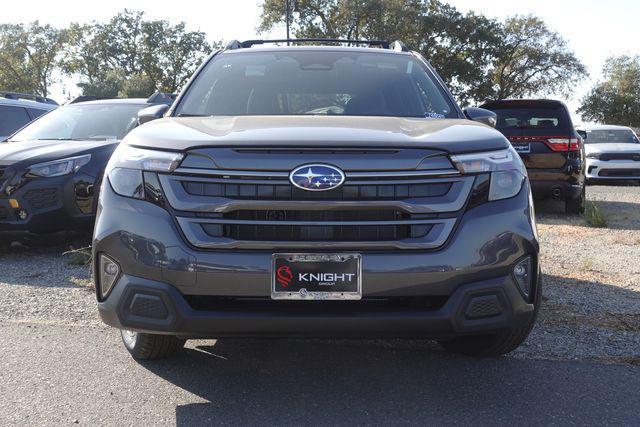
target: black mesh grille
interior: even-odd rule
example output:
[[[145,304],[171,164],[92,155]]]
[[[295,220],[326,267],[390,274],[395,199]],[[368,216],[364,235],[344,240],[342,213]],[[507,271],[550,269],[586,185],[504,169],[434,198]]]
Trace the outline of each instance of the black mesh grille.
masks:
[[[236,240],[253,241],[388,241],[422,237],[430,231],[432,225],[347,225],[269,225],[257,224],[253,225],[241,224],[202,224],[203,229],[210,237],[224,237]]]
[[[502,307],[496,295],[487,295],[489,296],[476,297],[472,299],[467,308],[465,314],[467,318],[474,319],[495,316],[502,313]]]
[[[314,211],[302,210],[239,210],[226,213],[221,218],[228,219],[239,220],[262,221],[337,221],[341,222],[348,221],[388,221],[405,220],[410,219],[410,215],[401,211],[390,209],[376,209],[374,210],[349,210],[345,211],[341,210]]]
[[[372,185],[345,185],[337,189],[320,192],[311,192],[289,185],[236,184],[183,181],[183,186],[188,194],[199,196],[222,197],[234,199],[267,200],[398,200],[410,198],[440,197],[448,193],[452,184],[448,182],[440,183],[398,184]]]
[[[53,188],[44,189],[30,190],[25,193],[24,197],[34,209],[41,209],[51,207],[56,205],[58,198],[58,193],[57,189]]]
[[[599,171],[599,176],[606,177],[640,177],[640,169],[604,169]]]
[[[600,155],[599,159],[604,161],[615,160],[629,160],[640,161],[640,153],[604,153]]]
[[[351,313],[372,311],[377,312],[406,310],[422,311],[420,312],[437,310],[443,307],[448,300],[448,296],[410,297],[396,297],[382,298],[364,297],[360,300],[347,302],[326,300],[322,301],[277,301],[270,298],[252,297],[223,297],[200,295],[184,295],[185,299],[192,309],[200,311],[222,310],[231,311],[237,310],[266,311],[277,309],[279,314],[290,312],[294,313],[312,315],[331,315],[335,313],[346,312]]]

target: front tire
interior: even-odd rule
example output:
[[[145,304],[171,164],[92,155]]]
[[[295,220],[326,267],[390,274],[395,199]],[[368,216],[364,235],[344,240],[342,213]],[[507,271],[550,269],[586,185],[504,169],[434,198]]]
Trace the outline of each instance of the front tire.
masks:
[[[584,186],[581,193],[578,197],[566,199],[565,202],[565,213],[569,215],[578,215],[583,214],[585,210],[586,192]]]
[[[121,330],[121,336],[125,347],[135,360],[154,360],[167,358],[173,356],[183,348],[186,341],[171,335],[162,335],[142,333],[125,330]]]
[[[441,346],[447,350],[456,353],[477,357],[497,357],[511,352],[521,345],[525,340],[535,325],[541,301],[541,290],[542,280],[538,279],[534,301],[534,311],[528,322],[522,325],[494,335],[478,335],[457,337],[451,340],[440,342]]]

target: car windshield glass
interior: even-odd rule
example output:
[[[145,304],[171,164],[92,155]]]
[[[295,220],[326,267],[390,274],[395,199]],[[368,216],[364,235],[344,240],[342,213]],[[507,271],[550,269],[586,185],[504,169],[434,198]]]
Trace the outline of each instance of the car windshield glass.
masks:
[[[496,128],[501,129],[568,129],[568,122],[564,109],[559,107],[556,108],[521,107],[517,108],[489,108],[497,114],[497,121]]]
[[[250,115],[322,115],[428,117],[433,118],[458,117],[456,111],[429,71],[413,56],[406,54],[394,54],[332,49],[325,51],[314,50],[258,51],[250,52],[227,52],[214,58],[201,73],[186,94],[176,111],[177,116]]]
[[[59,108],[41,117],[10,138],[10,142],[29,140],[81,140],[94,139],[98,140],[115,139],[121,139],[137,125],[137,112],[146,106],[138,104],[102,104],[84,105],[80,103]]]
[[[640,143],[640,141],[636,135],[630,130],[626,130],[622,129],[620,130],[595,130],[587,131],[586,143]]]

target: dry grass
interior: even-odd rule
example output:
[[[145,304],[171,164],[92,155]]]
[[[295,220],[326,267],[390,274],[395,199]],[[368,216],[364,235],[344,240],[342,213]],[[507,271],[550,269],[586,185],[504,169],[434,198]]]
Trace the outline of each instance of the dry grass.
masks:
[[[584,217],[586,222],[588,226],[596,228],[606,228],[608,224],[606,217],[593,202],[587,201],[586,203]]]

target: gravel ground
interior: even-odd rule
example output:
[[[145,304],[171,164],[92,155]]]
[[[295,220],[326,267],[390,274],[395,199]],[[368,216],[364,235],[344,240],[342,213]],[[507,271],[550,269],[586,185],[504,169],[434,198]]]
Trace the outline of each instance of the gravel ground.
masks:
[[[581,217],[565,217],[562,203],[548,201],[537,205],[538,227],[541,245],[541,258],[544,276],[544,301],[538,324],[525,344],[514,353],[514,357],[526,357],[569,360],[593,360],[640,365],[640,186],[594,186],[587,189],[588,197],[607,218],[607,228],[590,228]]]
[[[543,306],[538,324],[525,344],[512,354],[512,358],[574,360],[640,365],[640,244],[640,187],[596,186],[588,188],[588,196],[607,217],[609,227],[601,229],[589,228],[581,217],[564,217],[561,203],[550,201],[537,205],[545,286]],[[54,240],[32,247],[9,245],[7,239],[0,242],[0,324],[57,324],[105,329],[99,321],[88,267],[71,263],[62,253],[72,247],[83,247],[90,236],[59,236]],[[389,342],[377,344],[386,347],[406,347],[407,343]],[[417,343],[414,345],[434,349],[438,347]]]

